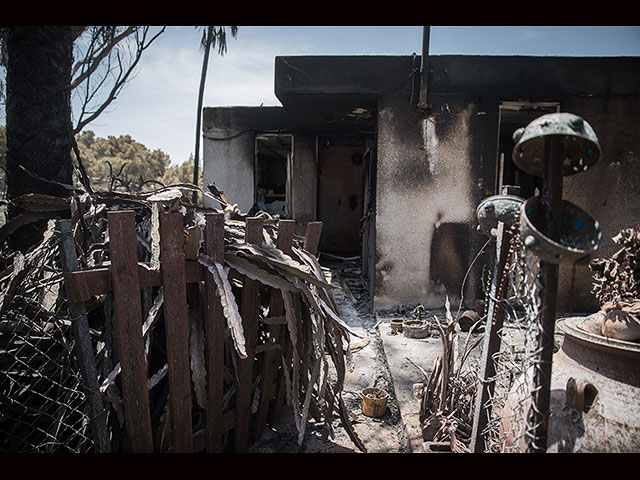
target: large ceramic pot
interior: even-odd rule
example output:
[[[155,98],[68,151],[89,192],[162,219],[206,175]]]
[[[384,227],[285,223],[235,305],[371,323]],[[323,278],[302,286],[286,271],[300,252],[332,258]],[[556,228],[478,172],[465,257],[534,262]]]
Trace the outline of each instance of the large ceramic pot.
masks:
[[[559,322],[558,326],[565,334],[561,348],[553,357],[550,403],[550,416],[547,437],[547,453],[591,453],[640,452],[640,347],[638,343],[611,339],[591,333],[581,327],[588,317],[572,317]],[[524,420],[530,406],[529,389],[525,388],[523,375],[514,383],[501,415],[502,419],[500,436],[507,452],[525,452],[527,447],[524,434],[525,424]],[[532,371],[527,377],[532,379]]]
[[[562,347],[554,356],[550,407],[551,415],[547,446],[548,452],[640,452],[640,367],[640,343],[611,339],[591,333],[581,327],[586,317],[567,318],[558,324],[565,334]]]

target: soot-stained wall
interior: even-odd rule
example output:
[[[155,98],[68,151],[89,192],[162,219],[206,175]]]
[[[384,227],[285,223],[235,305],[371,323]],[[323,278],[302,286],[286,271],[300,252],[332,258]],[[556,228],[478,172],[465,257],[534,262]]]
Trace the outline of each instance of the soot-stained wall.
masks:
[[[418,57],[348,57],[288,57],[276,63],[276,88],[284,108],[253,108],[247,107],[204,109],[204,185],[211,181],[234,196],[230,199],[246,212],[253,203],[253,137],[248,131],[288,131],[294,134],[291,195],[293,215],[299,226],[316,219],[318,204],[317,136],[327,127],[324,108],[332,109],[330,99],[356,98],[344,108],[349,112],[365,96],[367,108],[375,112],[375,207],[375,240],[373,306],[377,311],[398,306],[421,304],[428,308],[441,308],[447,295],[453,306],[463,295],[465,307],[474,307],[476,299],[483,298],[482,269],[493,265],[494,253],[490,246],[479,255],[489,238],[477,232],[476,208],[482,199],[495,194],[501,102],[558,102],[561,111],[582,116],[594,128],[604,152],[600,161],[584,173],[564,178],[563,196],[593,215],[602,225],[605,242],[597,256],[609,257],[618,248],[611,239],[623,228],[639,225],[640,213],[640,140],[636,132],[640,119],[640,58],[611,58],[431,56],[428,63],[427,109],[421,112],[416,106],[418,96],[416,66],[420,64]],[[598,309],[591,291],[592,276],[586,265],[561,266],[557,308],[582,312]],[[213,140],[207,136],[233,137],[226,141]],[[284,68],[292,62],[297,67]]]
[[[608,259],[621,247],[611,240],[621,229],[640,226],[640,143],[635,129],[640,121],[640,97],[617,94],[587,98],[568,99],[563,105],[563,109],[581,116],[590,123],[597,135],[602,149],[602,158],[586,172],[565,178],[563,188],[564,198],[584,209],[600,223],[605,242],[595,256]],[[561,286],[559,301],[565,305],[565,309],[572,307],[579,311],[591,311],[599,307],[590,291],[592,284],[592,276],[588,266],[578,264],[574,266],[561,266],[559,279]]]
[[[485,241],[475,230],[475,208],[490,183],[482,178],[487,162],[483,160],[496,145],[483,137],[478,140],[488,116],[467,98],[456,101],[436,99],[428,115],[424,116],[400,97],[389,97],[381,101],[378,122],[378,156],[376,242],[377,249],[375,309],[384,310],[403,304],[421,304],[428,308],[441,308],[447,295],[452,302],[459,300],[462,293],[469,304],[475,301],[479,284],[478,275],[470,275],[463,287],[463,281],[472,261]]]
[[[565,179],[563,197],[587,211],[601,223],[606,242],[596,256],[610,256],[618,247],[610,240],[620,229],[638,225],[640,216],[640,146],[635,130],[640,121],[639,83],[632,80],[640,75],[639,58],[484,57],[436,56],[429,60],[428,109],[422,116],[400,92],[379,98],[378,127],[378,156],[376,236],[376,282],[374,305],[376,309],[387,309],[402,304],[422,304],[428,308],[441,307],[447,294],[454,303],[463,293],[465,305],[472,307],[476,298],[482,298],[481,265],[492,266],[494,252],[490,249],[477,260],[463,285],[465,274],[488,238],[476,232],[475,208],[483,198],[495,194],[500,101],[558,102],[562,111],[580,115],[594,127],[603,151],[602,159],[588,171]],[[587,265],[562,265],[560,269],[558,308],[565,311],[594,311],[598,307],[591,292],[592,277]]]
[[[203,184],[205,189],[209,184],[214,183],[218,189],[223,191],[228,201],[237,205],[241,211],[246,212],[251,209],[255,201],[255,133],[291,131],[294,124],[282,107],[218,107],[203,109]],[[215,201],[205,197],[204,206],[218,208],[219,204]]]

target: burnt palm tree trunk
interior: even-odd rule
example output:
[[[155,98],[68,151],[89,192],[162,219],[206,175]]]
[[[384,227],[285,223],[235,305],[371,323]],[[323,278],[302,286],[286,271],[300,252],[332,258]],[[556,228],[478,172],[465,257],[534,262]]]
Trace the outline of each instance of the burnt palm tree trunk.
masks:
[[[7,194],[9,199],[28,193],[39,193],[68,197],[68,190],[59,184],[71,185],[73,168],[71,157],[71,146],[69,133],[70,111],[70,87],[73,46],[71,26],[12,26],[7,28],[5,37],[7,53],[6,80]]]
[[[37,193],[66,197],[71,193],[63,185],[71,185],[73,168],[71,157],[70,112],[70,86],[73,57],[73,43],[71,26],[8,26],[4,36],[7,57],[6,70],[6,124],[7,198],[10,200],[27,193]],[[33,224],[23,227],[12,235],[9,243],[15,248],[24,249],[37,238],[42,229],[42,224]],[[10,206],[8,213],[9,220],[21,212],[15,207]]]

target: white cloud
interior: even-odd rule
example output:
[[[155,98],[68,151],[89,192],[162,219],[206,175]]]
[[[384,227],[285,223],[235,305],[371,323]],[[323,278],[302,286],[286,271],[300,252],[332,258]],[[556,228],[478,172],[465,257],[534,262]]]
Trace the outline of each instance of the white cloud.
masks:
[[[138,74],[118,101],[118,106],[112,114],[113,124],[118,124],[136,139],[151,149],[159,148],[170,155],[174,163],[185,162],[194,151],[197,99],[202,63],[202,52],[195,37],[196,42],[167,42],[148,52]],[[241,42],[242,28],[236,39],[229,38],[227,52],[223,57],[215,53],[210,54],[204,101],[204,107],[225,106],[236,106],[281,105],[274,93],[274,58],[284,48],[277,42],[271,43],[269,35],[258,39],[248,34]]]
[[[199,35],[189,27],[176,30],[171,27],[165,34],[164,41],[154,45],[144,54],[137,74],[107,113],[86,128],[95,130],[97,136],[128,134],[151,149],[159,148],[170,155],[174,163],[185,162],[194,151],[197,98],[202,65],[202,51],[199,46]],[[274,57],[282,51],[283,45],[269,35],[264,36],[247,34],[243,39],[241,29],[237,38],[228,37],[228,49],[223,57],[214,52],[210,55],[205,91],[204,106],[238,106],[281,105],[274,93]]]
[[[542,36],[542,32],[538,30],[530,29],[526,28],[528,29],[523,29],[520,33],[518,40],[526,42],[538,39]]]

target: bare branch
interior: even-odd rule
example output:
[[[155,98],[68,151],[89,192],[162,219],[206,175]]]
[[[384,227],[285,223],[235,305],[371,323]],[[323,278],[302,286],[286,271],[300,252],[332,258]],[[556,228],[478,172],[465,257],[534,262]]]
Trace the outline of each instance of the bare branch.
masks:
[[[118,51],[115,51],[115,56],[118,62],[118,73],[111,89],[106,98],[98,108],[85,117],[88,112],[86,109],[88,102],[92,99],[99,89],[90,90],[88,83],[82,108],[82,112],[74,131],[75,135],[79,132],[88,124],[94,120],[115,100],[139,62],[143,52],[165,31],[166,27],[163,28],[147,41],[147,36],[149,27],[144,27],[142,30],[135,29],[137,47],[134,58],[129,67],[125,69]],[[107,55],[101,59],[107,58],[108,63],[108,71],[112,73],[111,62],[112,55]],[[108,47],[111,54],[114,52],[115,42]],[[106,80],[106,76],[98,85],[103,86]],[[84,80],[88,82],[89,76]],[[141,36],[137,37],[141,30]]]
[[[89,68],[78,76],[78,77],[72,80],[71,87],[73,89],[95,72],[104,58],[108,57],[117,44],[136,31],[138,27],[130,26],[120,34],[116,36],[103,48],[99,51],[97,56],[84,59],[75,66],[74,67],[74,73],[81,64],[88,64]]]

